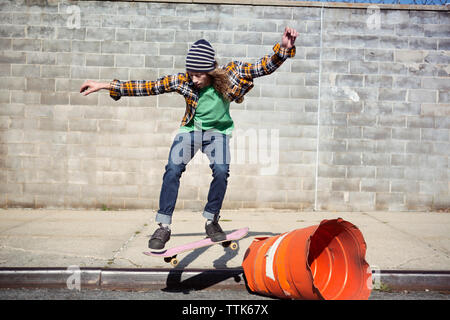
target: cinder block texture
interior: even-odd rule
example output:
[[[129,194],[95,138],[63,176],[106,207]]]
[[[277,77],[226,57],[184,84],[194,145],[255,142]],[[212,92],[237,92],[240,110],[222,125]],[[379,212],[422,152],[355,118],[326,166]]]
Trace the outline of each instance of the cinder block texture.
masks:
[[[70,208],[158,209],[159,194],[169,150],[185,110],[184,98],[174,93],[151,97],[124,97],[116,102],[104,91],[85,97],[78,92],[84,80],[153,80],[164,75],[184,71],[185,56],[191,43],[201,38],[209,40],[216,50],[219,64],[235,60],[254,62],[270,52],[273,45],[280,40],[285,26],[295,27],[299,32],[296,57],[285,62],[274,74],[257,79],[242,104],[231,103],[231,112],[235,125],[231,146],[232,165],[224,208],[277,208],[301,210],[435,210],[449,207],[450,93],[450,27],[447,13],[436,11],[398,10],[304,7],[294,2],[289,6],[254,5],[163,2],[95,1],[16,1],[0,0],[1,15],[0,48],[0,73],[2,77],[0,100],[0,201],[1,207]],[[198,153],[182,176],[177,208],[202,211],[212,177],[206,156]]]

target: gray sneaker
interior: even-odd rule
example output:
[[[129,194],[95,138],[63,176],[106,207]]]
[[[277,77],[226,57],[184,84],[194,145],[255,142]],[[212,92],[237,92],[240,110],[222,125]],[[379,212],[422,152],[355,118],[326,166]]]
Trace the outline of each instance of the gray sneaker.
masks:
[[[208,223],[208,221],[205,225],[205,228],[207,236],[214,242],[218,242],[226,240],[226,234],[225,234],[220,226],[217,221],[215,221]]]
[[[161,226],[157,229],[156,229],[149,241],[149,245],[148,243],[149,248],[155,251],[162,251],[164,248],[166,243],[170,240],[171,230],[162,226]]]

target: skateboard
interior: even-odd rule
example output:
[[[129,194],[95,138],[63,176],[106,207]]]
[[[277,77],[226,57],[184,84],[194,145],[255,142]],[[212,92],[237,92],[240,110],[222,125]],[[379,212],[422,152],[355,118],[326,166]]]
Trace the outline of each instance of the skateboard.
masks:
[[[170,263],[174,268],[178,263],[177,255],[184,252],[216,244],[221,244],[224,248],[228,247],[234,251],[238,249],[238,244],[236,241],[241,239],[248,234],[249,229],[248,227],[242,228],[226,234],[226,239],[222,241],[217,242],[213,242],[210,238],[207,238],[193,242],[177,246],[166,250],[161,252],[147,251],[149,252],[143,252],[145,255],[159,257],[163,257],[165,262]]]

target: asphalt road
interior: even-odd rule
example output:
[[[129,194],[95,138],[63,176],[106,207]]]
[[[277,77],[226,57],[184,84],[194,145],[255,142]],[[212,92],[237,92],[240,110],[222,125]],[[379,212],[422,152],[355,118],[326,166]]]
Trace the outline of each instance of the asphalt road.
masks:
[[[244,290],[227,290],[219,289],[192,291],[182,291],[174,292],[159,290],[140,292],[117,291],[105,290],[88,290],[84,289],[79,291],[64,289],[0,289],[0,300],[274,300],[270,298],[258,295],[250,294]],[[431,291],[388,292],[374,290],[368,300],[450,300],[450,294]]]
[[[424,310],[429,310],[430,301],[417,301],[421,300],[435,300],[431,309],[438,314],[444,314],[449,304],[443,300],[450,300],[450,294],[429,291],[403,292],[389,292],[373,291],[369,301],[346,301],[342,302],[324,301],[282,301],[256,295],[250,294],[245,290],[228,290],[216,289],[181,292],[171,292],[158,290],[142,292],[135,292],[100,290],[89,290],[73,291],[66,289],[0,289],[0,307],[4,314],[12,314],[17,318],[21,318],[31,314],[61,319],[61,315],[72,318],[85,317],[106,319],[121,317],[143,316],[154,319],[159,315],[165,319],[255,319],[259,320],[268,319],[282,319],[284,315],[315,315],[321,318],[336,318],[336,316],[345,315],[345,319],[366,317],[372,315],[392,316],[399,315],[401,319],[417,317],[418,314],[424,314]]]

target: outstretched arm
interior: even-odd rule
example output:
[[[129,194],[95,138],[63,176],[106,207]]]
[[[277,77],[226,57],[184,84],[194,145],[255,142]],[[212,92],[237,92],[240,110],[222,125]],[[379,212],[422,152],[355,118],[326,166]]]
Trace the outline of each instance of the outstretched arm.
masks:
[[[109,90],[111,98],[118,100],[123,96],[143,96],[156,95],[168,92],[172,92],[177,90],[181,82],[185,81],[185,74],[179,73],[181,74],[165,76],[155,81],[140,80],[120,81],[115,79],[109,83],[103,83],[90,80],[85,81],[80,89],[80,93],[87,95],[102,89],[106,89]]]
[[[80,89],[80,93],[81,93],[85,96],[91,93],[96,92],[102,89],[110,90],[110,83],[101,82],[97,82],[90,80],[86,80],[82,85]]]
[[[258,77],[270,74],[276,70],[286,59],[290,57],[294,57],[296,52],[295,47],[295,41],[299,33],[293,28],[286,27],[284,32],[282,36],[281,42],[276,44],[273,48],[274,53],[270,55],[266,55],[254,64],[248,63],[243,63],[240,68],[240,75],[248,79],[252,79]]]

